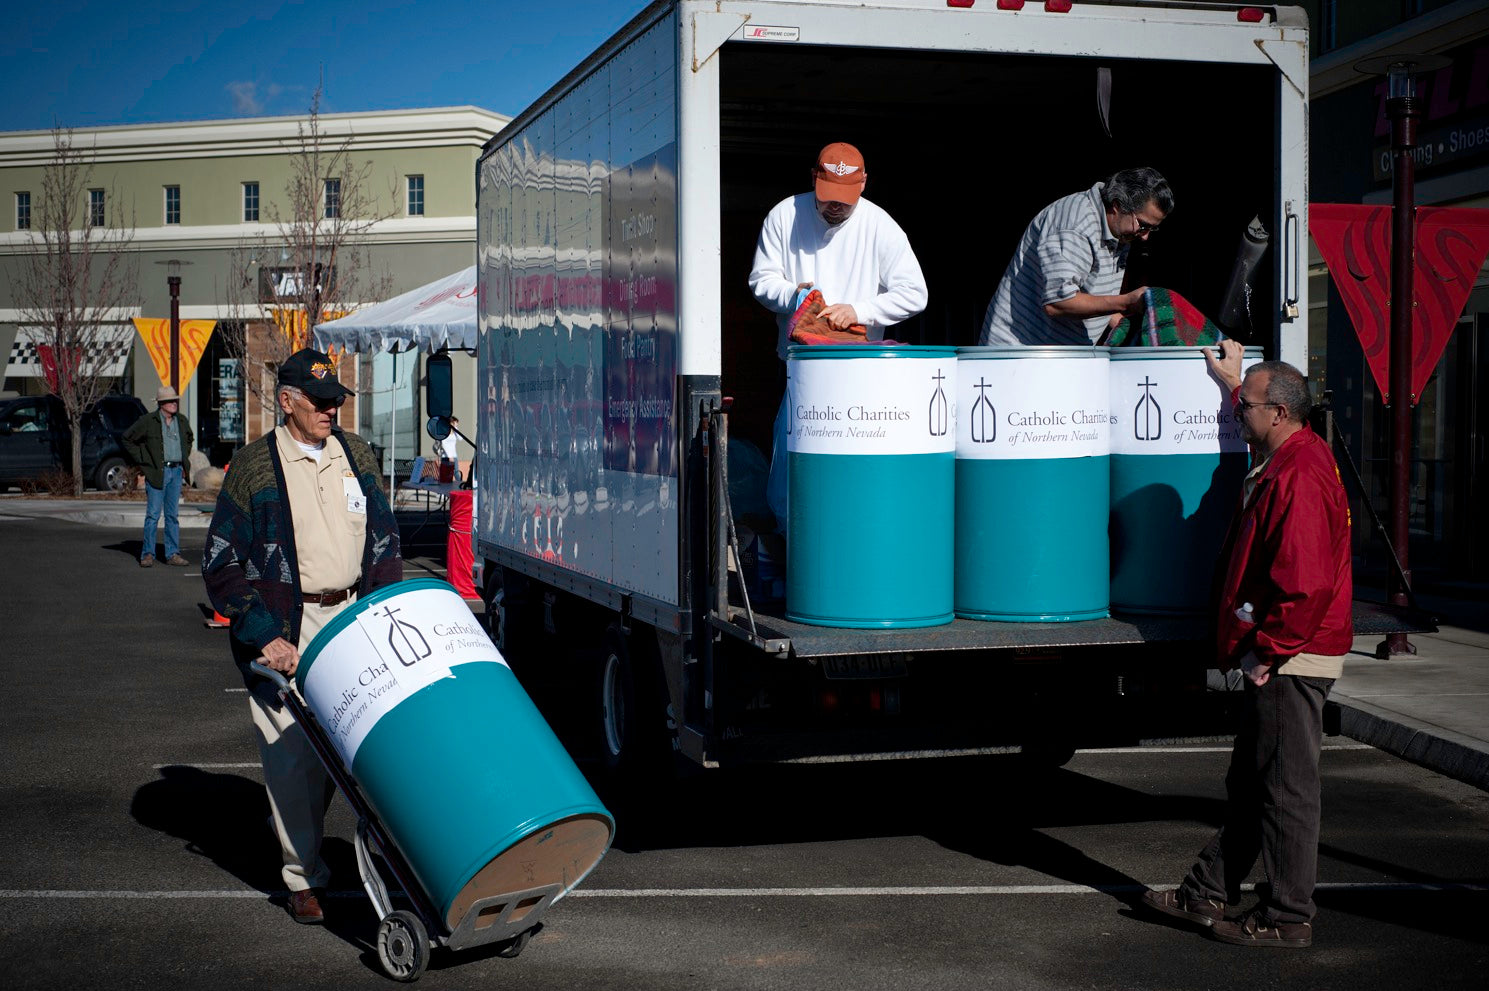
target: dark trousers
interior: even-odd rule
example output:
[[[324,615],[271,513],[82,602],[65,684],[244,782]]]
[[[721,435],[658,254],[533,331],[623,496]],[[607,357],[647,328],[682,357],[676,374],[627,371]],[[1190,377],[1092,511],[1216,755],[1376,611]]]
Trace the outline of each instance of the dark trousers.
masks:
[[[1201,853],[1181,886],[1188,895],[1237,903],[1241,887],[1260,855],[1269,884],[1257,888],[1263,913],[1274,924],[1310,922],[1317,911],[1312,897],[1316,885],[1321,806],[1318,766],[1322,740],[1322,709],[1334,679],[1273,675],[1261,689],[1246,682],[1246,705],[1226,779],[1228,799],[1224,825]]]

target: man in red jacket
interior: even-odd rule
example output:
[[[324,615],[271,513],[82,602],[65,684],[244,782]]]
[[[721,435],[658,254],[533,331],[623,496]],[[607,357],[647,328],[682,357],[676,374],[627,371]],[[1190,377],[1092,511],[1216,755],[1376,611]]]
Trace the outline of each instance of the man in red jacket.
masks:
[[[1319,772],[1323,704],[1352,644],[1350,520],[1346,497],[1330,447],[1305,424],[1311,406],[1306,379],[1292,365],[1275,361],[1256,364],[1241,381],[1241,345],[1224,340],[1219,358],[1205,351],[1213,373],[1231,387],[1242,436],[1252,447],[1253,461],[1221,553],[1217,613],[1217,656],[1222,671],[1239,666],[1245,673],[1245,708],[1226,780],[1228,803],[1224,823],[1176,890],[1146,892],[1142,902],[1152,910],[1205,927],[1217,940],[1240,945],[1302,947],[1311,946],[1321,806]],[[1225,919],[1225,906],[1239,902],[1240,888],[1260,855],[1269,883],[1258,886],[1259,905],[1237,919]]]

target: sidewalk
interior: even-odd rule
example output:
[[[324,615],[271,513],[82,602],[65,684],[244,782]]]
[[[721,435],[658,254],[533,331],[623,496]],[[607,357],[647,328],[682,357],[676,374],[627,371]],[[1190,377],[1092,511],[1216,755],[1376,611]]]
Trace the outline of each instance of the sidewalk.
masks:
[[[1380,661],[1373,656],[1379,635],[1357,637],[1342,678],[1335,682],[1325,722],[1337,725],[1340,733],[1456,779],[1489,791],[1489,634],[1465,626],[1443,625],[1438,633],[1409,636],[1419,653]],[[143,501],[108,499],[58,500],[0,496],[0,518],[53,518],[104,526],[142,528],[145,508]],[[1450,623],[1457,619],[1489,630],[1483,597],[1470,589],[1462,599],[1423,596],[1422,605]],[[179,513],[181,529],[205,529],[210,521],[212,504],[181,503]],[[416,509],[400,500],[400,517]]]
[[[1380,636],[1359,637],[1330,696],[1329,707],[1337,707],[1339,730],[1342,734],[1464,782],[1489,791],[1489,633],[1445,625],[1435,634],[1412,634],[1409,639],[1419,652],[1378,661],[1373,655]]]

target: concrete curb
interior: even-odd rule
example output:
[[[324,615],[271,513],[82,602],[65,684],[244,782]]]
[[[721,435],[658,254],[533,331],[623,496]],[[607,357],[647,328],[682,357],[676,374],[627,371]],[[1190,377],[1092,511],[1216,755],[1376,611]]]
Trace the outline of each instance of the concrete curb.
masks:
[[[1484,790],[1489,790],[1489,751],[1484,743],[1440,726],[1424,723],[1335,691],[1326,706],[1337,708],[1339,729],[1342,735],[1377,748],[1428,769]]]

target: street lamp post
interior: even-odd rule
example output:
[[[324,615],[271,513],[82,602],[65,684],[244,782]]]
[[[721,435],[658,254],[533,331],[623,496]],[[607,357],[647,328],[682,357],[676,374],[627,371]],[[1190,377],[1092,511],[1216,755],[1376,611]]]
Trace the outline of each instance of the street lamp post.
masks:
[[[171,274],[167,278],[170,296],[170,352],[169,363],[171,388],[179,394],[180,385],[179,378],[180,339],[179,299],[181,280],[179,273],[179,263],[172,262]]]
[[[192,262],[172,258],[156,262],[167,267],[168,275],[167,282],[169,290],[170,304],[169,371],[167,378],[170,387],[180,393],[181,386],[179,369],[181,352],[180,333],[179,300],[181,283],[180,268]]]
[[[1415,298],[1415,151],[1421,110],[1416,91],[1417,74],[1449,64],[1442,56],[1397,54],[1380,56],[1358,63],[1357,70],[1387,77],[1386,113],[1391,123],[1392,188],[1392,231],[1391,252],[1389,378],[1387,401],[1390,410],[1388,498],[1391,538],[1400,568],[1388,577],[1389,600],[1393,606],[1408,607],[1411,578],[1409,555],[1413,408],[1419,398],[1411,393]],[[1377,648],[1378,657],[1416,653],[1405,633],[1390,633]]]

